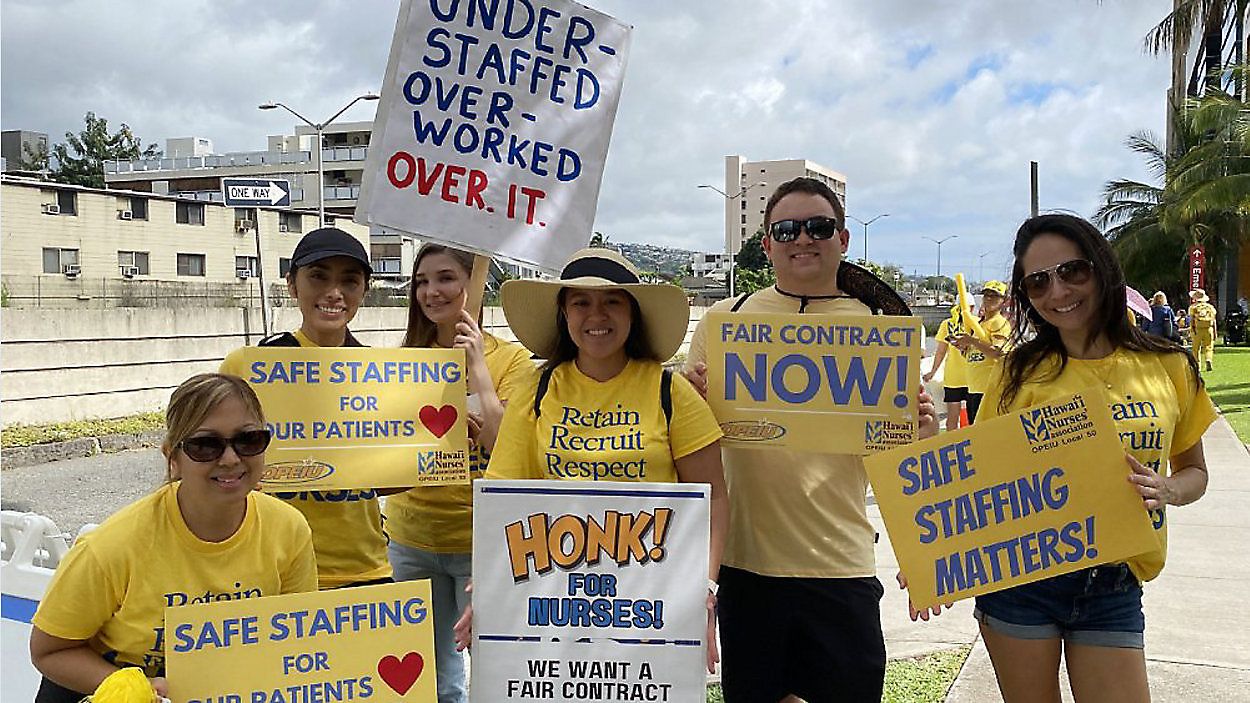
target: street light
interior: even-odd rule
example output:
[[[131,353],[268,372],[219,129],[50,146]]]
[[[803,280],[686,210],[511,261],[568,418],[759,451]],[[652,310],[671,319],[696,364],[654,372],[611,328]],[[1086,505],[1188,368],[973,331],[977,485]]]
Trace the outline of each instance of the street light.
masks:
[[[939,240],[924,236],[923,238],[933,242],[937,244],[937,273],[936,277],[938,278],[939,292],[942,288],[941,280],[941,247],[944,242],[957,237],[959,235],[951,235]],[[941,302],[939,293],[939,303]]]
[[[714,186],[706,184],[700,184],[696,188],[705,188],[714,191],[722,196],[726,202],[726,208],[728,212],[728,203],[742,196],[750,190],[759,186],[766,186],[767,182],[762,181],[743,187],[736,193],[730,194]],[[737,251],[732,251],[733,247],[729,247],[730,262],[729,277],[729,297],[735,296],[735,277],[736,257]],[[726,224],[728,227],[728,215],[726,218]],[[739,248],[742,242],[739,241]]]
[[[890,216],[890,213],[883,213],[873,217],[866,221],[862,220],[851,215],[847,215],[847,218],[855,221],[863,225],[864,229],[863,247],[865,264],[868,262],[868,252],[867,248],[868,238],[868,228],[872,223],[881,218]]]
[[[983,273],[983,263],[984,257],[992,252],[988,251],[982,253],[978,255],[978,266],[979,280],[982,285],[985,281]]]
[[[325,227],[324,186],[324,177],[322,148],[323,130],[327,126],[357,102],[362,100],[369,101],[377,101],[380,96],[371,92],[357,96],[341,109],[328,119],[321,123],[314,123],[288,106],[280,102],[270,102],[259,105],[257,109],[266,110],[282,108],[315,130],[317,139],[318,201],[319,205],[319,227]]]

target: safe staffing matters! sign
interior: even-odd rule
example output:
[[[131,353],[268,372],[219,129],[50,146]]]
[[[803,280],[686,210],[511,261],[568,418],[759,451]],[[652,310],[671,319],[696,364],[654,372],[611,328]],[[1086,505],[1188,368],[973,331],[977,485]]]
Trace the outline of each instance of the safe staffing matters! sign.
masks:
[[[265,454],[266,466],[261,488],[271,491],[396,487],[469,483],[469,462],[465,414],[466,384],[462,350],[276,347],[246,347],[232,353],[222,365],[222,372],[241,376],[257,393],[274,440]]]
[[[1095,389],[1004,416],[977,422],[972,427],[864,458],[865,465],[901,570],[907,577],[911,602],[918,609],[1003,589],[1148,552],[1159,547],[1144,504],[1127,479],[1129,468],[1110,411]]]
[[[589,240],[629,47],[630,27],[608,16],[568,0],[494,0],[404,0],[400,9],[356,215],[358,221],[406,231],[482,253],[498,255],[555,270]]]
[[[429,581],[419,581],[209,603],[167,609],[164,635],[171,700],[177,703],[294,703],[370,701],[405,701],[415,703],[433,703],[437,700]]]
[[[707,485],[565,481],[492,481],[474,481],[473,632],[472,700],[483,703],[543,701],[649,701],[702,703],[706,697],[707,578],[711,499]]]
[[[915,317],[710,313],[705,322],[707,332],[708,400],[724,433],[723,442],[743,446],[841,454],[865,454],[909,443],[916,437],[916,394],[919,388],[921,322]]]

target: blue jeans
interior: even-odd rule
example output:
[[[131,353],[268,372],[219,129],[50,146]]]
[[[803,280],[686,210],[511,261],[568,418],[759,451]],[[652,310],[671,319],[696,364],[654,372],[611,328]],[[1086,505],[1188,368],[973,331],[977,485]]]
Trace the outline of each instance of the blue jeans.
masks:
[[[431,586],[436,667],[437,693],[439,703],[467,703],[468,699],[465,675],[465,663],[461,653],[457,652],[453,632],[453,626],[470,602],[470,596],[465,590],[470,580],[471,570],[471,553],[441,554],[414,548],[391,541],[388,546],[388,555],[396,581],[428,579]]]
[[[1020,639],[1061,639],[1081,645],[1142,649],[1144,645],[1144,616],[1142,608],[1142,588],[1125,563],[1093,567],[976,597],[975,617],[987,626],[1005,635]]]

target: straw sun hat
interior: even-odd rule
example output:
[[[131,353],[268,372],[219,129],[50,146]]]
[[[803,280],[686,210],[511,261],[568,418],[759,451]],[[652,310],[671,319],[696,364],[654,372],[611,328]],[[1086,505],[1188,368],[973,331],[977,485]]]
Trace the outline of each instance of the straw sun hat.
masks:
[[[689,305],[684,291],[676,285],[642,283],[637,268],[618,252],[609,249],[587,248],[575,253],[555,280],[512,280],[504,283],[501,290],[502,306],[509,325],[521,343],[532,352],[545,358],[554,352],[558,338],[557,323],[558,294],[562,288],[596,289],[624,289],[638,302],[648,347],[661,359],[671,358],[679,348],[685,336],[689,317]]]

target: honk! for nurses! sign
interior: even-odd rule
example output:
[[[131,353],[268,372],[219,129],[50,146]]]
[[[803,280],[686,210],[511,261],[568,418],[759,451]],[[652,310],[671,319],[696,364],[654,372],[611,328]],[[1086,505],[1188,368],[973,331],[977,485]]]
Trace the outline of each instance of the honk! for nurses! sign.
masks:
[[[474,702],[537,701],[703,701],[706,694],[707,575],[711,500],[707,485],[565,481],[478,481],[474,482],[473,622],[474,639],[471,693]]]
[[[629,48],[630,27],[611,17],[568,0],[496,0],[404,0],[401,5],[355,218],[359,221],[411,232],[466,248],[556,269],[589,240]]]
[[[218,602],[167,609],[165,623],[167,674],[173,703],[294,703],[370,701],[404,701],[432,703],[437,700],[429,581],[420,581]]]
[[[465,418],[466,381],[464,375],[464,354],[462,350],[250,347],[241,352],[242,368],[229,370],[242,376],[258,394],[274,439],[266,454],[266,467],[261,487],[268,491],[313,490],[459,484],[468,483],[467,424]]]
[[[920,386],[921,324],[917,317],[710,313],[704,323],[707,333],[708,399],[728,443],[765,448],[772,447],[823,453],[864,454],[909,443],[916,437],[916,394]]]
[[[1008,415],[979,422],[966,429],[867,457],[864,462],[902,572],[907,576],[911,602],[920,609],[1146,553],[1159,546],[1141,499],[1126,478],[1130,472],[1110,412],[1095,389]]]

